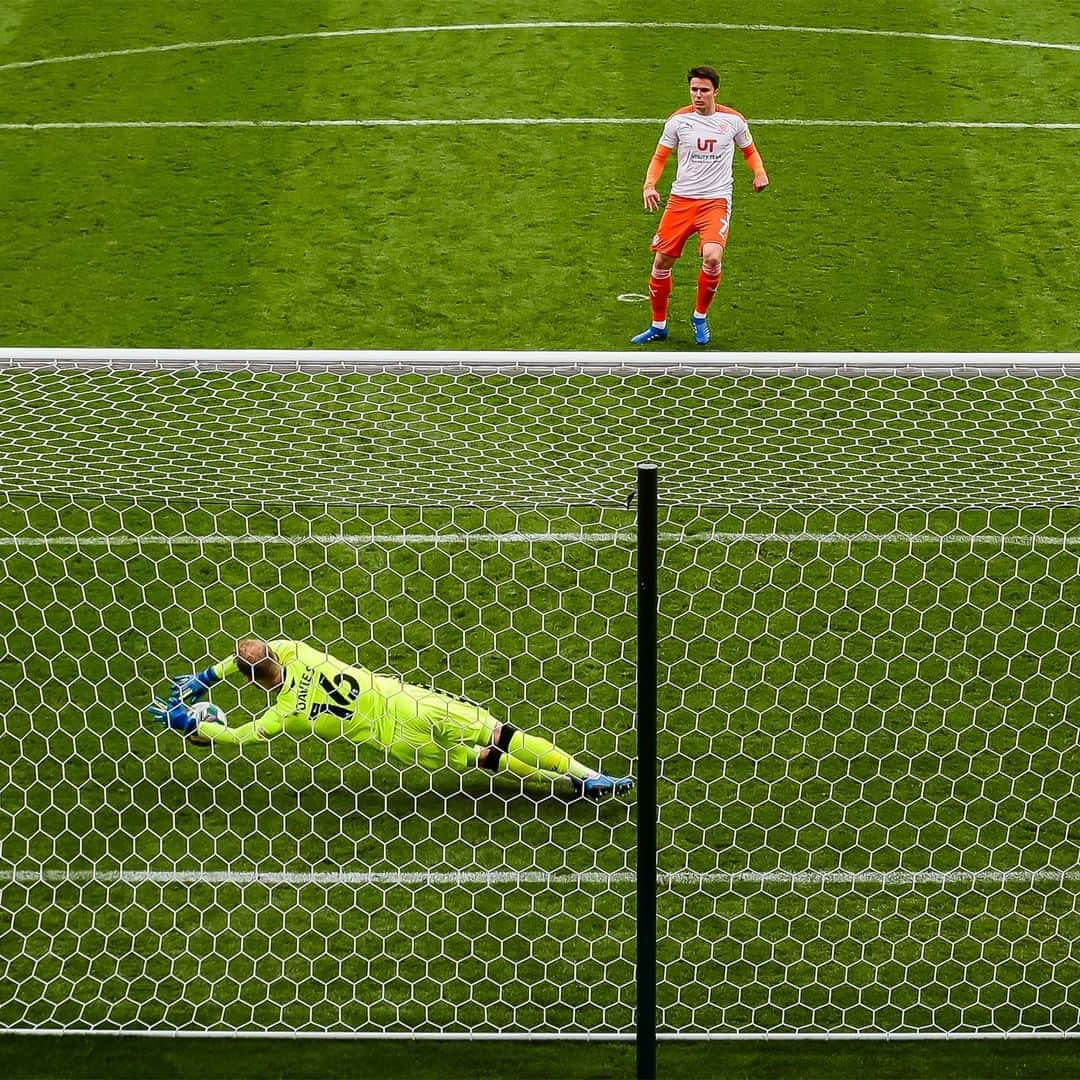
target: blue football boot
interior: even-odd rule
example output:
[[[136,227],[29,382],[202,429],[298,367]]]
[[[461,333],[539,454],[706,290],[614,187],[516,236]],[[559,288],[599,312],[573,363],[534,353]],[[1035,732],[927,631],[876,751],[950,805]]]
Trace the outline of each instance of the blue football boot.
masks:
[[[583,780],[574,777],[570,778],[576,794],[596,800],[600,800],[609,796],[626,794],[633,788],[634,782],[632,777],[615,778],[603,774]]]
[[[658,341],[666,340],[668,336],[668,330],[665,328],[661,329],[651,325],[646,331],[635,336],[631,340],[631,344],[646,344]]]

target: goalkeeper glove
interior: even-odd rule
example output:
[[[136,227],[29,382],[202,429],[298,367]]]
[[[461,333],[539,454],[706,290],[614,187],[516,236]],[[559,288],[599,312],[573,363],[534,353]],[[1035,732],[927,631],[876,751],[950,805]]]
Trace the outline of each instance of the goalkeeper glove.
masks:
[[[186,736],[190,735],[197,730],[198,722],[185,705],[181,703],[166,702],[159,698],[155,698],[153,704],[149,706],[147,711],[151,714],[153,722],[161,723],[165,728],[170,728],[177,731]]]
[[[171,677],[171,687],[168,702],[170,706],[182,703],[186,705],[191,705],[201,700],[207,693],[210,687],[219,682],[220,678],[212,667],[202,672]]]

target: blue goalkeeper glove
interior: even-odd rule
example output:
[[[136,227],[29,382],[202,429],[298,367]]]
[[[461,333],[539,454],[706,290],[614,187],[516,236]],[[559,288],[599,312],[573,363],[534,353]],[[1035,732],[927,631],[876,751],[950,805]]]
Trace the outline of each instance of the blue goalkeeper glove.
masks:
[[[197,730],[198,722],[185,705],[181,703],[166,702],[160,698],[155,698],[153,704],[149,706],[147,711],[151,714],[153,722],[160,723],[166,728],[171,728],[188,737]]]
[[[206,695],[210,687],[220,681],[220,677],[214,672],[213,667],[202,672],[171,677],[168,704],[172,706],[178,704],[191,705],[203,699]]]

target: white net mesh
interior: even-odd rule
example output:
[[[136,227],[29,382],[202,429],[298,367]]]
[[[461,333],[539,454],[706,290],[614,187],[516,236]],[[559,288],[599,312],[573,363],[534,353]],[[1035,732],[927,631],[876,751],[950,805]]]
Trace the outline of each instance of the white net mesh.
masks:
[[[0,423],[7,439],[0,463],[2,489],[53,497],[75,492],[122,500],[215,494],[232,500],[389,505],[508,504],[580,505],[623,504],[632,466],[647,459],[663,463],[665,499],[669,504],[794,507],[957,507],[1074,506],[1077,378],[1069,369],[852,370],[804,368],[702,371],[612,360],[607,369],[482,368],[315,362],[292,353],[292,361],[140,369],[131,365],[30,367],[13,361],[0,369]]]
[[[977,534],[960,533],[958,513],[815,516],[822,533],[793,529],[793,535],[693,536],[700,520],[662,548],[661,601],[661,870],[661,941],[671,946],[660,985],[671,994],[664,1025],[681,1033],[987,1032],[1076,1029],[1079,970],[1070,946],[1080,880],[1075,822],[1080,807],[1075,722],[1080,681],[1075,649],[1080,516],[1058,513],[1053,534],[1040,532],[1047,515],[1017,515],[1024,532],[994,533],[987,513]]]
[[[311,641],[332,655],[476,701],[590,763],[627,774],[632,752],[632,705],[622,690],[633,682],[631,544],[621,537],[598,542],[548,538],[573,522],[547,514],[540,540],[523,531],[536,516],[495,510],[462,515],[370,509],[334,518],[335,540],[304,506],[188,511],[183,524],[205,522],[210,540],[173,534],[169,516],[82,502],[83,530],[11,537],[0,550],[10,587],[3,606],[9,654],[23,658],[8,688],[4,788],[7,820],[5,909],[13,913],[4,999],[9,1024],[259,1030],[502,1032],[624,1030],[632,1003],[632,828],[626,803],[581,804],[502,775],[398,768],[381,749],[281,735],[268,746],[200,751],[150,729],[138,712],[172,673],[230,655],[238,635]],[[236,719],[266,707],[265,693],[222,686],[211,697]],[[262,514],[293,531],[254,539]],[[516,526],[501,538],[475,528],[496,520]]]
[[[151,731],[139,712],[167,675],[229,654],[236,636],[295,637],[343,659],[469,698],[609,772],[630,772],[634,751],[633,514],[623,506],[637,460],[661,464],[659,1008],[662,1034],[1062,1031],[1078,1028],[1080,968],[1072,951],[1079,879],[1075,636],[1080,525],[1073,450],[1080,381],[1068,372],[672,371],[369,371],[339,363],[311,372],[301,362],[264,369],[11,368],[0,373],[3,705],[0,1021],[6,1028],[610,1035],[633,1029],[633,804],[571,801],[500,776],[397,768],[381,752],[310,739],[199,753]],[[260,691],[213,690],[235,724],[266,703]]]

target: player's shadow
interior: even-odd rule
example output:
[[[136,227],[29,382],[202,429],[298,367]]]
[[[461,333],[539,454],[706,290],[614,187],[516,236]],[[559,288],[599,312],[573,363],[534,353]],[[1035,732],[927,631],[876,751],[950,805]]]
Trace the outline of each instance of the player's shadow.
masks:
[[[611,799],[599,804],[583,798],[529,797],[515,784],[493,784],[484,777],[473,778],[391,769],[326,787],[315,785],[300,793],[300,833],[297,850],[313,872],[337,873],[350,866],[375,875],[402,873],[516,874],[521,872],[559,875],[595,872],[600,865],[623,869],[627,851],[633,848],[632,803]],[[370,779],[370,784],[353,786],[353,780]]]
[[[613,844],[612,830],[632,822],[634,799],[610,798],[598,802],[574,795],[567,783],[566,794],[556,794],[550,784],[523,784],[511,777],[488,777],[479,772],[463,774],[447,769],[432,773],[419,767],[403,768],[385,764],[376,769],[345,770],[340,784],[316,787],[300,799],[314,819],[329,815],[328,824],[318,831],[330,833],[334,825],[361,848],[373,847],[372,856],[388,843],[402,842],[418,847],[433,844],[523,842],[521,838],[540,834],[549,839],[561,828],[569,827],[574,842],[591,835],[594,843]]]

